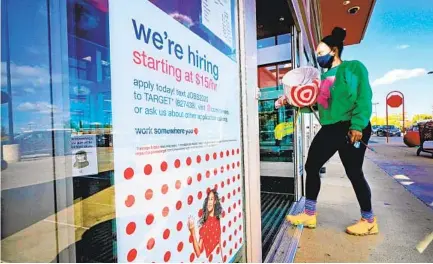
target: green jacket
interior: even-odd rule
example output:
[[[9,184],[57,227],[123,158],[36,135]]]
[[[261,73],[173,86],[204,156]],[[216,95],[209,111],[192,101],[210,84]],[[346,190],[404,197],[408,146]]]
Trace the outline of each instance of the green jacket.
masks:
[[[315,108],[319,110],[320,121],[321,125],[328,125],[337,123],[343,121],[350,121],[351,125],[350,129],[361,131],[367,126],[370,120],[372,112],[372,90],[369,81],[368,72],[365,66],[360,61],[344,61],[337,67],[331,69],[322,75],[322,83],[326,78],[331,78],[335,76],[335,82],[329,87],[330,95],[327,108],[318,103]],[[309,111],[305,109],[303,112]]]

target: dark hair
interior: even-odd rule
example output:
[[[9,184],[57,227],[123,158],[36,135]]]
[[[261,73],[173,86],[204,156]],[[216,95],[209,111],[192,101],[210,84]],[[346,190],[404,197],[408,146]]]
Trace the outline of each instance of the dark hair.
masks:
[[[203,212],[203,214],[199,222],[200,222],[200,225],[203,225],[207,220],[209,216],[209,213],[207,209],[207,205],[209,198],[210,194],[213,193],[215,201],[214,212],[215,217],[219,220],[221,216],[222,212],[222,208],[220,200],[218,194],[218,193],[215,189],[210,191],[204,201],[202,210]]]
[[[346,36],[346,32],[345,29],[339,27],[335,27],[332,32],[331,35],[329,35],[323,38],[321,41],[322,42],[328,45],[331,49],[335,47],[338,48],[338,54],[340,58],[343,50],[344,41]]]

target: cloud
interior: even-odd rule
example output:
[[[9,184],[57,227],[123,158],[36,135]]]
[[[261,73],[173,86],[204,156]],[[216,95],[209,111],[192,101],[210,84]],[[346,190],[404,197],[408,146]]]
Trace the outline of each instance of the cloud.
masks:
[[[17,110],[24,112],[37,112],[45,114],[50,114],[51,112],[55,112],[57,111],[57,107],[52,105],[47,102],[41,102],[33,103],[29,102],[25,102],[23,103],[22,103],[17,106]]]
[[[395,69],[388,72],[382,77],[373,81],[372,85],[375,86],[391,84],[398,81],[407,79],[414,78],[425,75],[427,74],[427,70],[422,68],[416,68],[414,69]]]
[[[406,49],[410,47],[410,45],[404,44],[402,45],[397,46],[397,49],[401,50]]]
[[[47,86],[50,82],[50,74],[47,66],[42,66],[18,65],[12,62],[10,65],[11,85],[14,87],[20,86],[18,87],[26,86],[26,88],[39,88],[42,86]],[[7,83],[6,62],[1,62],[1,78],[2,83]],[[61,75],[57,74],[54,74],[52,79],[53,83],[61,83]]]

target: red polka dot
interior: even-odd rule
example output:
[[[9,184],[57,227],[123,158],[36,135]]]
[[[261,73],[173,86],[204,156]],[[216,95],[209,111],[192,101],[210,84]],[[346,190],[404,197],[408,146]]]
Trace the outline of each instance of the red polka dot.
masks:
[[[236,152],[238,154],[240,154],[240,149],[238,148]]]
[[[234,175],[232,178],[233,183],[234,182],[236,181],[236,177]]]
[[[175,186],[175,188],[179,190],[181,187],[181,181],[179,180],[177,180]]]
[[[230,156],[230,151],[228,149],[226,152],[226,156]]]
[[[169,208],[168,207],[164,207],[162,211],[162,213],[163,217],[167,217],[169,213]]]
[[[154,248],[155,244],[155,240],[154,238],[150,238],[147,243],[147,248],[148,250],[152,250]]]
[[[194,196],[190,195],[188,197],[188,205],[191,205],[193,202],[193,197]]]
[[[221,183],[221,188],[225,188],[224,187],[225,184],[223,180]]]
[[[235,235],[236,237],[238,232],[237,230],[237,228],[234,233]]]
[[[217,153],[214,153],[213,155],[213,159],[216,160],[217,158]]]
[[[198,213],[198,216],[201,217],[203,216],[203,211],[201,208]]]
[[[210,171],[207,171],[206,173],[206,177],[209,178],[211,174]]]
[[[225,240],[223,243],[223,247],[225,248],[227,244],[227,242]]]
[[[193,236],[191,234],[189,237],[189,242],[192,243],[193,243]]]
[[[129,235],[133,234],[135,232],[136,228],[136,223],[134,222],[130,222],[126,227],[126,233]]]
[[[199,164],[200,164],[202,159],[200,155],[199,154],[196,158],[196,162]]]
[[[238,192],[241,192],[241,187],[238,187]]]
[[[243,226],[241,225],[240,224],[239,230],[242,230]]]
[[[227,180],[227,185],[230,185],[230,181],[231,182],[229,177]]]
[[[127,180],[133,179],[132,178],[134,175],[134,170],[131,168],[127,168],[124,172],[124,178]]]
[[[227,232],[226,231],[226,226],[223,226],[223,233]]]
[[[238,174],[237,177],[238,180],[240,180],[240,174]]]
[[[148,189],[145,194],[145,199],[148,200],[152,199],[153,195],[153,190],[149,189]]]
[[[179,168],[181,165],[181,163],[179,159],[176,159],[174,163],[175,168]]]
[[[152,173],[152,169],[153,170],[151,165],[149,164],[148,164],[144,167],[144,171],[145,175],[149,175]]]
[[[223,204],[225,202],[225,198],[226,197],[222,196],[221,201]]]
[[[214,186],[214,190],[217,191],[218,189],[218,185],[216,183]]]
[[[179,200],[176,204],[176,209],[179,210],[182,208],[182,202],[180,201]]]
[[[192,177],[190,177],[192,176],[188,177],[187,182],[188,185],[191,185],[192,183]]]
[[[230,250],[229,254],[232,255],[233,253],[233,249],[230,249]]]
[[[233,194],[235,197],[236,193],[236,190],[233,190]]]
[[[232,155],[235,155],[235,151],[236,150],[232,149]]]
[[[169,185],[165,184],[161,187],[161,190],[162,194],[166,194],[168,191],[168,186]]]
[[[229,241],[232,241],[232,235],[229,235]]]
[[[160,167],[161,171],[165,172],[167,170],[168,166],[167,161],[166,163],[165,161],[161,163]]]
[[[228,163],[226,167],[227,169],[228,172],[230,169],[230,165]]]
[[[170,236],[170,230],[168,229],[166,229],[163,234],[163,237],[166,241]]]
[[[213,259],[213,255],[211,254],[208,259],[209,259],[209,262],[212,262]]]
[[[227,256],[224,256],[223,261],[226,262],[227,262]]]
[[[239,248],[238,247],[238,244],[236,242],[235,244],[235,249]]]
[[[154,218],[153,214],[149,214],[146,218],[146,221],[147,225],[151,225],[153,223],[154,219]]]
[[[235,169],[235,163],[232,163],[232,168]]]
[[[228,208],[228,212],[230,215],[231,211],[231,207]]]
[[[193,262],[195,259],[195,254],[193,253],[191,253],[190,258],[190,262]]]
[[[199,200],[201,200],[203,195],[201,191],[199,191],[197,196]]]
[[[220,157],[223,158],[224,156],[224,154],[221,150],[220,155]]]
[[[236,209],[236,205],[237,207],[236,203],[234,203],[233,208]]]
[[[181,231],[183,227],[183,225],[182,221],[179,221],[177,225],[177,231]]]
[[[226,214],[224,210],[222,213],[222,218],[224,218]]]
[[[202,175],[203,174],[199,173],[197,175],[197,181],[199,181],[199,183],[202,179]]]
[[[207,188],[207,193],[208,195],[211,191],[211,189],[209,188]]]
[[[138,253],[136,249],[131,249],[128,253],[127,257],[127,261],[129,262],[133,262],[136,258],[137,257],[137,253]]]
[[[180,242],[177,247],[178,252],[181,252],[182,251],[184,246],[183,242]]]
[[[211,160],[210,159],[210,155],[208,154],[206,154],[205,159],[207,161]]]
[[[128,195],[126,201],[125,199],[125,204],[127,207],[131,207],[135,202],[135,197],[132,195]]]
[[[239,243],[242,244],[243,238],[242,240],[242,236],[239,240]]]
[[[231,197],[231,193],[228,193],[227,196],[229,200]]]
[[[166,252],[164,256],[164,260],[165,262],[169,262],[171,257],[171,252],[167,251],[169,252]]]
[[[224,173],[224,167],[222,165],[220,169],[221,173]]]
[[[239,217],[240,219],[242,215],[242,214],[240,211],[238,215]]]
[[[218,173],[218,171],[215,167],[214,172],[215,177]]]
[[[186,160],[186,163],[189,167],[192,163],[192,160],[189,156]]]

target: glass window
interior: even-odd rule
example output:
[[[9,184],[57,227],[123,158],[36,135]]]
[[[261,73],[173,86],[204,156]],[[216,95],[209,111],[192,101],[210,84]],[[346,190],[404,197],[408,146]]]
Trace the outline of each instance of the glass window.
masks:
[[[258,82],[259,88],[273,88],[277,87],[277,68],[274,64],[269,66],[262,66],[258,67]]]
[[[289,33],[287,34],[285,34],[277,36],[277,45],[285,44],[290,43],[291,43],[291,34]]]
[[[271,37],[267,38],[261,39],[257,41],[257,47],[258,49],[274,46],[276,45],[276,41],[275,37]]]
[[[290,62],[289,62],[282,64],[278,65],[278,86],[280,86],[282,85],[282,79],[286,73],[288,73],[291,69],[292,71],[292,63]],[[283,87],[279,87],[281,88]]]

